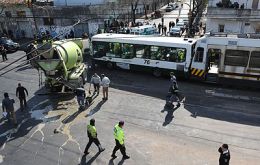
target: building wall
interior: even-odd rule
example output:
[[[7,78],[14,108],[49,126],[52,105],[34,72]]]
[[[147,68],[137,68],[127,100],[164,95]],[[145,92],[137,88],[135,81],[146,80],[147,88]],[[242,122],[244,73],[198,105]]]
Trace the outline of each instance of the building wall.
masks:
[[[238,5],[242,5],[244,2],[245,8],[246,9],[252,9],[252,5],[254,0],[230,0],[232,3],[237,2],[240,4]],[[221,1],[222,0],[209,0],[208,3],[209,7],[217,7],[216,4],[217,3]],[[256,9],[260,9],[260,0],[259,0],[258,4],[258,8]]]
[[[224,33],[236,33],[240,34],[245,33],[255,33],[260,32],[256,30],[259,29],[259,25],[260,26],[257,21],[253,22],[243,21],[225,20],[221,19],[207,19],[206,26],[206,32],[219,32],[219,25],[224,25]]]
[[[245,3],[245,7],[244,9],[224,8],[216,7],[216,3],[220,2],[218,1],[220,0],[210,0],[207,10],[207,11],[206,32],[212,31],[210,32],[219,32],[219,25],[221,24],[225,26],[224,32],[229,33],[259,33],[260,29],[260,26],[258,22],[260,21],[260,0],[231,0],[232,3],[237,2],[241,5],[241,4]],[[252,6],[253,2],[258,2],[257,7],[259,7],[255,10],[252,9]]]
[[[0,19],[1,28],[1,32],[7,31],[12,32],[13,35],[11,36],[15,39],[20,39],[24,37],[27,38],[31,38],[33,35],[33,33],[35,30],[34,22],[32,17],[32,13],[30,9],[26,6],[20,5],[13,5],[15,6],[10,6],[5,8],[2,13]],[[25,13],[24,17],[17,15],[17,11],[21,11],[25,12]],[[10,16],[8,15],[7,17],[6,12],[10,13],[12,15]]]

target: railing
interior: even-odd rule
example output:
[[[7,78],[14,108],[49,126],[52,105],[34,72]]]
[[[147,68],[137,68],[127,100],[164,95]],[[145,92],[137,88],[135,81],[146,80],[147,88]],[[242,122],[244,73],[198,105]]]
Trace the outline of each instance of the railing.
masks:
[[[231,18],[244,17],[254,19],[260,18],[260,10],[243,9],[239,9],[223,8],[212,7],[208,7],[207,12],[207,17],[210,18]]]

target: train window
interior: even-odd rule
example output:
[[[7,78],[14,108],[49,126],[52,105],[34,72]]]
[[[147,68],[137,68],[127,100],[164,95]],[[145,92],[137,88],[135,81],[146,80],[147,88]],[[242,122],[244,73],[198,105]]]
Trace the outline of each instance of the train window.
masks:
[[[254,68],[260,68],[260,51],[252,51],[250,59],[249,67]]]
[[[235,50],[227,49],[225,53],[225,59],[224,64],[226,65],[235,66],[239,66],[246,67],[248,62],[249,56],[249,51],[239,50]]]
[[[197,62],[203,62],[203,60],[204,48],[200,47],[198,47],[196,52],[194,61]]]

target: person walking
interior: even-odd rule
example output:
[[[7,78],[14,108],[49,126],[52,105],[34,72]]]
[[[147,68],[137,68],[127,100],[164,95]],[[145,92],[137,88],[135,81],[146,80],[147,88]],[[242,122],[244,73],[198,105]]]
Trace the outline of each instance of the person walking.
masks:
[[[123,156],[123,159],[129,159],[130,157],[126,154],[126,150],[124,142],[124,132],[123,128],[124,124],[124,121],[120,121],[119,123],[115,125],[114,130],[114,136],[116,145],[115,146],[112,153],[111,157],[114,159],[118,156],[114,155],[116,154],[117,150],[119,150],[119,148]]]
[[[177,105],[179,108],[180,104],[180,96],[178,90],[179,88],[178,87],[177,80],[173,72],[170,73],[171,78],[170,79],[171,83],[170,86],[169,91],[172,95],[172,97],[176,97],[177,101]],[[172,98],[171,99],[172,101]]]
[[[100,143],[97,137],[97,131],[95,125],[95,120],[93,117],[90,121],[90,123],[87,127],[87,132],[89,139],[89,141],[85,148],[84,152],[84,156],[85,155],[89,154],[89,148],[93,142],[95,143],[99,150],[99,152],[103,152],[105,149],[106,148],[102,148]]]
[[[108,98],[108,90],[110,82],[109,78],[107,77],[103,74],[102,73],[101,78],[102,78],[101,83],[103,91],[103,100],[107,100]]]
[[[79,110],[80,110],[84,109],[85,105],[85,99],[86,95],[85,91],[84,86],[82,86],[80,87],[75,89],[75,91],[74,91],[76,95],[78,104],[79,106]]]
[[[229,165],[230,157],[230,152],[228,148],[228,145],[227,144],[223,144],[218,150],[218,151],[220,154],[219,161],[219,165]]]
[[[92,83],[94,87],[94,91],[98,93],[96,94],[99,95],[99,91],[100,87],[101,79],[98,75],[97,73],[93,73],[95,74],[92,76],[90,85],[89,90],[91,86]]]
[[[6,116],[9,122],[11,119],[12,118],[14,125],[17,126],[16,113],[15,115],[14,107],[14,103],[15,103],[14,99],[10,98],[9,99],[9,95],[8,93],[4,93],[4,99],[2,101],[2,107],[3,113],[7,113],[7,116]]]
[[[18,86],[16,90],[16,95],[19,99],[20,103],[20,108],[22,112],[26,106],[27,108],[26,94],[28,97],[28,92],[26,88],[24,87],[19,83],[18,82]]]
[[[159,22],[158,26],[159,34],[161,34],[162,26]]]
[[[0,44],[0,50],[2,57],[3,61],[9,60],[7,58],[7,51],[2,44],[1,46]]]

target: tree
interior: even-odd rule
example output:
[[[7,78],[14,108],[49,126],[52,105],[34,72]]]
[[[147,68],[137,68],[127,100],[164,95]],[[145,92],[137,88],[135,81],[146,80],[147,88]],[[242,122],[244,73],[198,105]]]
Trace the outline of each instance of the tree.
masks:
[[[145,15],[145,19],[148,19],[147,14],[147,5],[149,4],[148,1],[150,0],[143,0],[143,7]]]
[[[132,20],[132,21],[135,25],[136,15],[136,11],[139,1],[140,0],[131,0],[130,4],[131,3]]]
[[[194,34],[194,30],[195,30],[194,28],[198,25],[199,21],[202,16],[202,14],[206,8],[207,6],[208,1],[206,0],[193,0],[192,6],[192,10],[190,10],[189,15],[189,29],[188,34],[189,36],[193,36]]]

